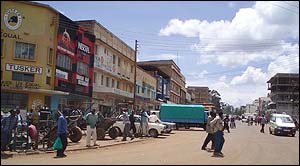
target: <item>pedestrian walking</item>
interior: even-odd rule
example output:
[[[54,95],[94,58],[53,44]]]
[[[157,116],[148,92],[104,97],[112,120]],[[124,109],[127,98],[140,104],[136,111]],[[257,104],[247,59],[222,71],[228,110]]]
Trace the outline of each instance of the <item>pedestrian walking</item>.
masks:
[[[130,137],[132,141],[134,138],[134,137],[130,132],[130,122],[127,108],[124,108],[122,109],[123,113],[123,125],[124,123],[123,137],[122,141],[126,141],[126,138],[129,137]]]
[[[205,139],[201,148],[203,150],[207,150],[206,148],[208,144],[211,141],[212,142],[210,151],[211,150],[214,150],[214,140],[213,129],[210,123],[216,116],[216,113],[214,111],[210,111],[210,115],[208,117],[208,121],[206,125],[206,132],[208,133]]]
[[[149,126],[148,125],[149,120],[149,116],[145,110],[142,110],[141,117],[141,122],[142,134],[143,136],[147,136],[147,137],[149,136],[148,131]]]
[[[227,133],[230,133],[229,128],[229,123],[230,119],[229,121],[229,115],[226,115],[225,119],[224,117],[224,131],[225,129],[229,132]]]
[[[262,127],[260,131],[262,133],[264,133],[264,128],[267,121],[264,115],[264,113],[261,118],[261,125]]]
[[[133,109],[129,109],[129,114],[130,128],[130,132],[132,129],[132,134],[135,135],[136,133],[136,129],[134,116],[135,112]]]
[[[15,131],[17,127],[17,120],[16,113],[12,108],[10,111],[10,115],[8,117],[4,117],[2,121],[1,122],[1,151],[6,151],[7,149],[7,147],[11,141],[12,137],[12,133],[15,133]]]
[[[214,134],[214,152],[212,156],[213,157],[223,157],[222,149],[225,141],[224,136],[223,129],[224,131],[223,120],[223,113],[221,112],[219,112],[215,118],[210,122],[211,127],[212,125],[212,130]]]
[[[86,115],[87,132],[86,139],[86,146],[88,147],[92,146],[90,145],[91,137],[92,136],[94,144],[94,146],[98,146],[97,142],[96,144],[97,139],[97,135],[96,128],[98,121],[99,123],[98,116],[95,114],[96,110],[94,109],[92,109],[91,112]]]
[[[236,128],[235,121],[235,119],[232,115],[230,118],[230,128]]]
[[[57,149],[57,153],[56,157],[61,158],[61,157],[65,157],[68,155],[64,154],[64,153],[66,149],[68,143],[67,140],[68,131],[67,128],[67,121],[65,117],[66,115],[66,111],[60,112],[58,109],[58,111],[60,115],[60,116],[57,123],[58,123],[57,128],[57,136],[60,137],[63,147],[62,149],[58,150]]]

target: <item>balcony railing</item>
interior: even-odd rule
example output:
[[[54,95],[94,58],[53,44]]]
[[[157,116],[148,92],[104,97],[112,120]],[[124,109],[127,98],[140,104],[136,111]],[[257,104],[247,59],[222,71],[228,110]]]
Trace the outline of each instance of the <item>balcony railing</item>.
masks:
[[[133,98],[133,93],[132,93],[125,91],[115,88],[106,87],[100,86],[94,86],[93,89],[94,93],[95,92],[110,93],[119,95],[131,98]]]

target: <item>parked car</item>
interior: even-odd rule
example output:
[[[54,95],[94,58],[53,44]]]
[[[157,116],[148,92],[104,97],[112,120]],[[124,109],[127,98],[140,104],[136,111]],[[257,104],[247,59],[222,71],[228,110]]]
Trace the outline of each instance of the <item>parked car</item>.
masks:
[[[292,135],[294,137],[296,133],[296,127],[290,115],[284,114],[272,114],[270,119],[269,126],[269,130],[270,134],[281,135]]]
[[[151,137],[155,137],[155,138],[164,133],[166,133],[167,126],[163,124],[157,123],[153,123],[149,122],[148,124],[149,126],[148,133]],[[113,127],[118,129],[119,133],[119,136],[122,136],[123,130],[124,130],[123,117],[121,114],[120,116],[118,116],[116,121],[113,125]],[[141,116],[139,115],[134,115],[135,120],[135,124],[137,131],[138,132],[139,132],[141,124]]]

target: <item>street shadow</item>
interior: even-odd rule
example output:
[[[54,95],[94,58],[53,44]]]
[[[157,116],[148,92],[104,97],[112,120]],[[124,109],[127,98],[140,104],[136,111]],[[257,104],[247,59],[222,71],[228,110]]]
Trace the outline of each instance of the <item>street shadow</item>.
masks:
[[[14,157],[13,156],[13,154],[11,154],[1,153],[1,159],[6,159]]]
[[[163,136],[159,136],[154,139],[164,139],[168,138]]]
[[[180,128],[177,130],[174,131],[180,131],[178,132],[185,131],[189,131],[193,132],[204,131],[204,132],[206,131],[202,128],[192,128],[188,129],[182,128]]]

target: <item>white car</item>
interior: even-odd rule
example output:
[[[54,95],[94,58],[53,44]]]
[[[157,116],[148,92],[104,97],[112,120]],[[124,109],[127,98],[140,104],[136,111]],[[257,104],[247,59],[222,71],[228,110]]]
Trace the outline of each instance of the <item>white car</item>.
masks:
[[[292,119],[290,115],[284,114],[272,114],[271,118],[270,119],[269,126],[269,130],[270,134],[274,134],[277,135],[281,134],[288,135],[292,135],[294,137],[296,133],[296,127],[293,120]]]
[[[149,127],[148,133],[151,137],[155,137],[155,138],[164,133],[165,133],[166,125],[161,124],[157,123],[152,123],[150,122],[148,123]],[[119,132],[119,136],[121,136],[123,132],[124,129],[123,118],[121,114],[117,119],[115,123],[114,123],[112,127],[117,128]],[[140,128],[141,116],[139,115],[134,115],[135,120],[135,124],[137,132],[139,132]]]

